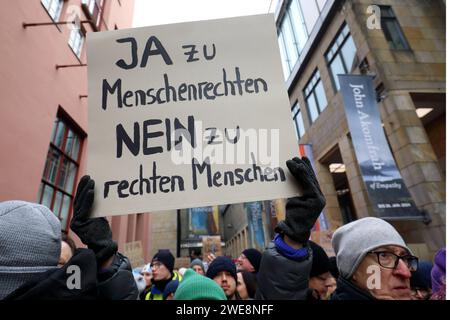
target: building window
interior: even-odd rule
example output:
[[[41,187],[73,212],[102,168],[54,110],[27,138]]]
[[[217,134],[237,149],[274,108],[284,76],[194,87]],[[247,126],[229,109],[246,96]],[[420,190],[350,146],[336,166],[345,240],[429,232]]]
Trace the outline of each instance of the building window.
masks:
[[[79,165],[81,138],[69,125],[60,118],[57,118],[53,130],[42,179],[38,195],[38,202],[48,207],[60,219],[62,230],[67,230],[68,226],[68,220],[72,199],[74,194],[75,180],[77,176]]]
[[[347,24],[345,24],[339,33],[330,47],[326,54],[326,58],[330,71],[331,71],[333,80],[336,90],[340,90],[340,86],[338,76],[340,74],[347,74],[352,72],[356,56],[356,47],[352,38]]]
[[[398,50],[409,50],[410,48],[408,43],[399,24],[391,7],[389,6],[380,6],[381,16],[381,26],[385,37],[389,44],[391,49]]]
[[[60,17],[63,5],[64,0],[41,0],[42,5],[43,4],[53,21],[58,22]]]
[[[100,25],[101,14],[102,12],[103,0],[82,0],[82,7],[86,14],[86,15],[90,17],[92,22],[91,23],[93,27],[94,27],[97,31]]]
[[[71,31],[68,43],[71,48],[78,58],[80,58],[84,41],[84,34],[80,27],[74,27]]]
[[[309,115],[312,124],[316,120],[321,112],[323,112],[327,105],[327,101],[324,88],[321,80],[320,75],[318,70],[316,70],[306,86],[304,90],[304,95],[308,109]]]
[[[279,27],[279,34],[278,38],[283,62],[284,75],[286,80],[288,78],[294,67],[306,44],[309,35],[312,31],[327,0],[291,0]]]
[[[296,0],[290,2],[289,8],[288,8],[281,24],[278,37],[281,53],[285,78],[286,79],[288,78],[307,40],[307,34],[298,1]]]
[[[296,103],[292,109],[291,112],[295,125],[297,137],[298,140],[302,139],[301,138],[305,133],[305,129],[300,107],[298,102],[296,102]]]

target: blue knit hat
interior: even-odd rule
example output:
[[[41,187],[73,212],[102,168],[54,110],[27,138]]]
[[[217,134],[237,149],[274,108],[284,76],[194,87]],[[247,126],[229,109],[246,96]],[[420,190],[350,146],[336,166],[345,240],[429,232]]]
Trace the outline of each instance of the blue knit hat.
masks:
[[[224,256],[220,256],[213,260],[213,261],[209,266],[207,271],[206,276],[212,279],[219,273],[223,271],[229,272],[233,278],[237,281],[237,271],[236,266],[230,258]]]

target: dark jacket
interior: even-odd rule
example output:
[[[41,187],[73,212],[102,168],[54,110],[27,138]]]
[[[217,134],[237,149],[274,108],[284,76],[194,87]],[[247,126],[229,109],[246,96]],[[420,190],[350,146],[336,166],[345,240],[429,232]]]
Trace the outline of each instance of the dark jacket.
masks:
[[[310,297],[311,292],[308,288],[310,271],[312,266],[312,253],[308,254],[303,260],[299,261],[292,260],[287,258],[278,252],[274,243],[272,241],[264,252],[263,252],[257,279],[258,279],[258,289],[255,296],[255,300],[305,300]]]
[[[339,277],[337,281],[337,287],[330,300],[375,300],[375,298],[368,293],[369,292],[364,291],[349,281],[341,277]]]
[[[109,268],[98,271],[95,254],[89,249],[77,249],[75,253],[68,263],[61,268],[57,268],[38,275],[35,279],[26,283],[6,297],[5,300],[94,300],[99,299],[122,300],[136,300],[138,295],[138,290],[132,274],[128,259],[119,253],[115,257],[113,262]],[[79,283],[77,279],[77,274],[80,274]]]

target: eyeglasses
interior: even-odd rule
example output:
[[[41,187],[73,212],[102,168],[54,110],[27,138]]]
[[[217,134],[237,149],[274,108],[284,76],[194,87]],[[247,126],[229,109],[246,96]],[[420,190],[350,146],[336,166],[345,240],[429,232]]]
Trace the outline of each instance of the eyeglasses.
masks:
[[[377,259],[380,266],[390,269],[396,269],[398,265],[400,259],[406,264],[411,272],[417,271],[418,267],[418,258],[412,255],[407,255],[399,256],[391,252],[385,251],[372,251],[368,253],[377,254]]]
[[[160,263],[154,262],[156,263],[152,263],[151,268],[155,268],[155,269],[159,268],[164,264]]]

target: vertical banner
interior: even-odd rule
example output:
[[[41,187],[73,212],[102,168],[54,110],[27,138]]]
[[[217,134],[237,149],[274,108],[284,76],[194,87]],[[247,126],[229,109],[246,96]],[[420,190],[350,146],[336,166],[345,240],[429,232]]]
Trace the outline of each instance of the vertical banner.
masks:
[[[248,219],[250,242],[252,247],[262,252],[265,248],[265,240],[263,222],[262,223],[263,206],[262,202],[250,202],[244,204],[247,214],[247,221]]]
[[[371,76],[351,75],[339,75],[339,79],[348,123],[356,155],[372,206],[380,218],[389,219],[414,219],[423,218],[420,212],[416,207],[408,190],[405,185],[394,160],[383,130]]]
[[[306,144],[300,144],[299,147],[300,154],[303,158],[303,156],[307,157],[310,161],[313,167],[313,169],[317,176],[317,171],[315,167],[315,162],[312,149],[312,145]],[[325,212],[322,212],[319,217],[312,231],[316,231],[327,230],[328,228],[328,222],[324,213]]]

